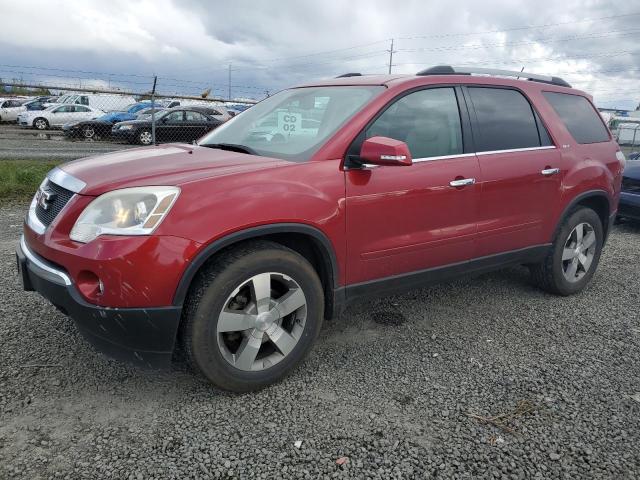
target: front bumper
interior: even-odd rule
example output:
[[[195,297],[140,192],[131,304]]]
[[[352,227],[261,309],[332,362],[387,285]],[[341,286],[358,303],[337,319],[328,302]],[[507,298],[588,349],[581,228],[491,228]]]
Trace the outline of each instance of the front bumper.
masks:
[[[130,362],[143,367],[159,368],[168,366],[172,359],[182,307],[178,306],[147,308],[112,308],[96,306],[85,301],[75,287],[70,275],[63,269],[39,256],[30,249],[23,236],[16,252],[18,266],[24,289],[28,291],[37,291],[61,311],[73,319],[82,335],[98,350],[113,358]]]
[[[636,220],[640,220],[640,194],[629,193],[624,191],[620,193],[620,198],[617,215],[623,217],[630,218]]]

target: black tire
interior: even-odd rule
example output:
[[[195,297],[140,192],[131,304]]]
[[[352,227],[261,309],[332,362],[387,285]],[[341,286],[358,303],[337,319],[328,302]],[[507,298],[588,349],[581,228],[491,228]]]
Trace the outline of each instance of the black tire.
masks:
[[[215,261],[198,274],[187,298],[181,326],[180,338],[183,351],[192,367],[220,389],[238,392],[258,390],[281,379],[293,370],[310,351],[320,331],[324,314],[324,297],[322,285],[315,270],[307,260],[292,250],[273,242],[255,241],[234,248],[216,257]],[[266,272],[279,272],[292,278],[302,288],[306,301],[306,317],[304,328],[297,343],[287,355],[274,365],[258,371],[241,370],[233,365],[224,357],[218,344],[217,326],[220,314],[228,298],[236,288],[254,276]]]
[[[141,145],[147,146],[153,144],[151,131],[147,129],[142,129],[136,133],[136,138],[137,142]]]
[[[571,295],[582,291],[592,278],[597,268],[603,247],[604,233],[601,219],[595,211],[586,207],[577,207],[569,213],[556,232],[550,251],[542,262],[529,266],[533,281],[540,288],[550,293],[565,296]],[[571,282],[566,279],[563,270],[563,262],[562,257],[566,242],[573,230],[581,223],[586,223],[593,227],[596,239],[594,255],[588,270],[578,281]]]
[[[33,120],[33,127],[40,130],[44,130],[48,128],[49,128],[49,124],[47,120],[45,118],[39,117]]]

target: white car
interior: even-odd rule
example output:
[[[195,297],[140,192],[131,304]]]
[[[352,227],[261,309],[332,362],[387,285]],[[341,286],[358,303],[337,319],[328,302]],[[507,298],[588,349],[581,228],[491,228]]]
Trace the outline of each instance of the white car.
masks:
[[[18,116],[18,122],[21,126],[32,127],[42,130],[52,127],[61,127],[67,123],[76,122],[86,120],[91,120],[104,115],[104,111],[84,105],[70,104],[59,105],[55,104],[42,111],[28,111],[23,113]]]
[[[13,99],[0,99],[0,122],[12,122],[16,121],[19,114],[26,111],[26,108],[21,101]]]

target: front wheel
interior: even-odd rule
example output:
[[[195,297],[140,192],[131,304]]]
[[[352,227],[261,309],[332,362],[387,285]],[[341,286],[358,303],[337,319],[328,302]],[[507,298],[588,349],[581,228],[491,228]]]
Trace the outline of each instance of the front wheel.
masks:
[[[215,385],[222,389],[239,392],[257,390],[281,379],[300,363],[310,350],[320,330],[324,313],[324,299],[322,285],[315,270],[306,259],[295,252],[276,243],[259,241],[242,246],[221,255],[211,266],[200,273],[193,286],[187,302],[181,330],[182,344],[190,363]]]
[[[141,145],[151,145],[153,141],[152,133],[148,130],[143,130],[138,133],[137,137],[138,141]]]
[[[601,219],[593,209],[581,207],[573,211],[559,228],[551,248],[545,259],[538,264],[530,266],[533,279],[536,284],[548,292],[565,296],[580,292],[592,278],[599,262],[603,245],[604,235]]]

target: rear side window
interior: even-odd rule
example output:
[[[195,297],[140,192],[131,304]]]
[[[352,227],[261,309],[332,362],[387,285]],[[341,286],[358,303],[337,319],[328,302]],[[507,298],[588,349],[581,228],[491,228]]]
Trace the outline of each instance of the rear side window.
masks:
[[[545,97],[562,120],[569,131],[578,144],[584,144],[606,142],[610,140],[609,135],[603,122],[599,115],[588,100],[583,96],[552,92],[542,92]]]
[[[476,87],[469,87],[468,91],[476,113],[477,123],[474,135],[477,152],[516,149],[538,147],[542,145],[535,116],[532,108],[527,99],[519,91],[508,89]]]

